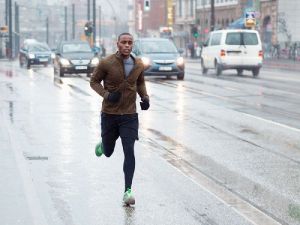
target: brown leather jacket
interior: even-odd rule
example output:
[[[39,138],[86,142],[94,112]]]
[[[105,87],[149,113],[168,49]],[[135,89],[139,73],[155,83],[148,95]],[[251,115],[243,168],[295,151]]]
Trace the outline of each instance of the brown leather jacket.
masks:
[[[105,113],[119,115],[136,113],[136,104],[137,92],[141,98],[149,98],[146,88],[145,83],[143,71],[144,67],[141,59],[131,56],[134,60],[134,66],[128,77],[126,79],[123,61],[118,52],[101,60],[99,64],[94,71],[90,81],[90,85],[97,93],[103,97],[102,105],[102,109],[101,111]],[[107,100],[108,94],[114,91],[121,91],[121,96],[120,101],[116,103],[112,103]],[[103,86],[101,83],[103,80]]]

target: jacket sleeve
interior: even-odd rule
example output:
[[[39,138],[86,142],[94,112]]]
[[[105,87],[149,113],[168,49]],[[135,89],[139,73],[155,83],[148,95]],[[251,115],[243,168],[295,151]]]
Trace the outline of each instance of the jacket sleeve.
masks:
[[[101,96],[105,99],[106,99],[109,93],[108,91],[104,89],[103,85],[100,83],[104,80],[106,73],[104,60],[103,62],[103,59],[95,69],[90,80],[90,87],[95,91]]]
[[[142,99],[147,98],[149,102],[149,97],[147,93],[145,82],[144,75],[143,71],[139,76],[137,82],[137,91],[139,95],[141,98]]]

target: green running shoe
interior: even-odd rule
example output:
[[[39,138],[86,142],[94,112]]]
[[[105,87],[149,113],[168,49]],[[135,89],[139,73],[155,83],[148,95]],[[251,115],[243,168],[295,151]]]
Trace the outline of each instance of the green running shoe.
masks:
[[[95,152],[96,156],[100,157],[103,153],[103,146],[102,142],[100,142],[96,145],[95,150]]]
[[[130,188],[129,187],[125,193],[124,192],[123,200],[124,204],[129,205],[134,205],[135,203],[135,199]]]

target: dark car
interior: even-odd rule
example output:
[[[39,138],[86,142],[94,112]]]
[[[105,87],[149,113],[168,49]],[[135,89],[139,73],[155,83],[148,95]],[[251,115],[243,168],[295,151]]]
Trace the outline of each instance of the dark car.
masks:
[[[24,41],[24,43],[20,50],[19,55],[19,63],[21,67],[25,65],[29,70],[32,65],[42,65],[46,66],[52,62],[52,53],[49,47],[46,43],[42,43],[34,40],[30,41]]]
[[[55,57],[53,62],[54,66],[54,74],[58,74],[61,78],[66,74],[73,74],[86,73],[89,77],[99,62],[99,59],[92,50],[88,42],[82,41],[64,41],[60,43],[55,51]]]
[[[146,76],[176,76],[178,80],[183,80],[185,72],[184,71],[184,59],[179,54],[183,52],[177,49],[173,42],[169,39],[163,38],[139,38],[134,43],[133,52],[136,56],[141,58],[145,67],[144,74]]]

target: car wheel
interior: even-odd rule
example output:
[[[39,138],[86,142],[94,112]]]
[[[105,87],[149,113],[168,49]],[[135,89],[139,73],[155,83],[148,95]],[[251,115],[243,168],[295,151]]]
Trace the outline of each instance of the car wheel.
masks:
[[[216,61],[215,62],[216,75],[218,76],[222,74],[222,68],[220,64]]]
[[[252,68],[252,73],[254,77],[257,77],[259,75],[260,69],[261,68],[254,68],[253,70]]]
[[[180,74],[182,75],[177,75],[177,80],[184,80],[184,74]]]
[[[237,69],[237,74],[238,76],[242,76],[243,74],[243,69]]]
[[[87,77],[91,77],[91,73],[87,73]]]
[[[208,70],[204,65],[204,63],[202,59],[201,61],[202,73],[203,75],[207,74]]]

